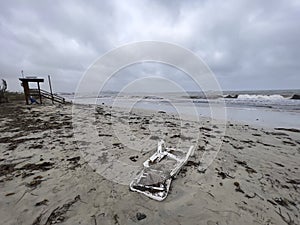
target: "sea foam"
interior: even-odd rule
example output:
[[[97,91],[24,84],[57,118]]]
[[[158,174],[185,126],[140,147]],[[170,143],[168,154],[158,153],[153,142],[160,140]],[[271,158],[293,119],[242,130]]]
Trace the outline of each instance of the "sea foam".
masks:
[[[254,95],[242,94],[244,95],[240,95],[239,94],[238,99],[247,100],[281,100],[285,99],[283,96],[279,95]]]

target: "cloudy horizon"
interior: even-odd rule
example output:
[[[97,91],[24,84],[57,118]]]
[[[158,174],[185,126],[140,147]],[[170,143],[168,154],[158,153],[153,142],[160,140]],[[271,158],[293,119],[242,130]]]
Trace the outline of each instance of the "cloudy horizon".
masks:
[[[283,1],[239,1],[235,0],[225,1],[216,0],[210,1],[198,1],[194,0],[182,1],[87,1],[13,1],[0,2],[0,45],[1,49],[0,78],[7,80],[9,90],[18,91],[22,90],[18,80],[23,69],[25,75],[34,75],[46,78],[50,74],[55,92],[74,92],[83,74],[94,61],[114,48],[134,42],[149,40],[168,42],[178,45],[190,50],[205,61],[216,76],[223,90],[299,89],[300,53],[300,1],[295,0]],[[158,74],[175,73],[173,69],[169,70],[160,65],[138,65],[134,68],[122,71],[122,76],[112,83],[111,89],[120,89],[131,79],[141,76]],[[177,74],[174,80],[180,83],[185,80],[184,75]],[[184,88],[188,90],[193,90],[193,85],[186,82]],[[45,81],[45,90],[48,87]]]

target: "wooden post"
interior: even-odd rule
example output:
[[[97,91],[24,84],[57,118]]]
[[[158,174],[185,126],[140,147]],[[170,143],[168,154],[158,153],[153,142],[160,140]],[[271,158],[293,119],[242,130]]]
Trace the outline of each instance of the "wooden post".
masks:
[[[22,84],[24,91],[25,98],[27,106],[29,103],[29,99],[30,95],[29,86],[27,81],[23,81]]]
[[[38,90],[39,94],[40,104],[42,104],[42,96],[41,95],[39,82],[37,82],[38,86]]]
[[[54,103],[53,95],[51,82],[50,75],[48,75],[48,79],[50,90],[52,102],[53,105]]]

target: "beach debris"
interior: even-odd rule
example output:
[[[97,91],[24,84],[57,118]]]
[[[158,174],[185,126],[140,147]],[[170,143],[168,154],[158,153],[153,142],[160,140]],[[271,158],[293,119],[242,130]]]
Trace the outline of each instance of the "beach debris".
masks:
[[[258,140],[257,143],[258,143],[266,147],[276,147],[276,146],[271,144],[265,143],[262,142]]]
[[[131,161],[136,162],[138,158],[138,156],[136,155],[134,156],[130,156],[129,158]]]
[[[245,148],[243,146],[239,146],[237,145],[231,144],[232,147],[238,150],[241,150]]]
[[[257,171],[249,166],[248,166],[246,161],[235,160],[233,161],[239,165],[243,166],[245,169],[249,174],[256,173],[257,173]]]
[[[33,225],[41,225],[41,221],[43,216],[47,211],[45,210],[44,212],[40,213],[40,215],[36,218],[32,224]]]
[[[222,179],[229,178],[233,179],[236,177],[232,175],[228,172],[227,171],[223,171],[223,170],[222,166],[220,169],[216,168],[215,169],[217,172],[218,177],[221,177]]]
[[[211,134],[203,133],[203,135],[209,138],[216,138],[217,136]]]
[[[183,140],[190,140],[194,139],[191,137],[187,137],[181,134],[177,134],[173,135],[169,138],[181,138]]]
[[[187,163],[188,159],[194,152],[194,147],[190,146],[189,150],[187,152],[182,150],[171,148],[165,148],[165,143],[162,139],[158,144],[157,151],[147,160],[143,164],[143,169],[138,175],[130,184],[130,190],[141,193],[152,199],[159,201],[163,200],[167,197],[172,180],[179,172],[183,166]]]
[[[105,112],[104,108],[100,106],[97,106],[95,110],[99,115],[103,115]]]
[[[267,199],[268,202],[275,206],[277,205],[275,202],[269,199]]]
[[[121,224],[119,222],[119,218],[118,214],[114,214],[113,219],[114,217],[114,223],[117,224]]]
[[[288,218],[283,215],[281,211],[281,209],[280,207],[278,212],[276,211],[275,211],[282,219],[286,224],[291,225],[296,225],[295,221],[292,219],[288,212],[287,211]]]
[[[27,164],[20,168],[22,170],[30,170],[28,171],[39,170],[46,171],[50,169],[51,169],[54,164],[55,163],[47,162],[42,162],[44,163],[37,164],[31,163]]]
[[[35,144],[37,143],[31,145],[30,144],[29,149],[42,149],[43,147],[43,145],[41,144]]]
[[[204,127],[200,127],[199,130],[202,131],[212,131],[212,129],[210,128]]]
[[[112,135],[110,134],[98,134],[99,137],[112,137]]]
[[[154,135],[155,136],[150,136],[150,140],[159,140],[160,138],[159,137]]]
[[[91,217],[92,217],[94,221],[94,225],[97,225],[97,222],[96,215],[92,215]]]
[[[205,173],[208,167],[208,164],[203,161],[200,161],[199,164],[198,169],[197,167],[198,172],[203,173]]]
[[[43,180],[37,179],[35,180],[34,180],[28,183],[26,183],[26,186],[30,188],[35,188],[40,184],[41,184]]]
[[[97,188],[92,188],[86,193],[90,193],[97,190],[95,189]]]
[[[284,207],[289,207],[289,200],[285,198],[277,197],[273,199],[276,203]]]
[[[298,133],[300,133],[300,130],[295,128],[274,128],[275,130],[288,131]]]
[[[60,223],[64,221],[65,220],[65,216],[64,216],[71,206],[76,203],[76,202],[80,200],[80,195],[77,195],[74,199],[64,204],[63,206],[55,208],[51,213],[49,217],[48,217],[46,222],[45,225],[50,225],[56,223]],[[35,224],[39,224],[41,223],[37,223]]]
[[[256,173],[258,172],[254,169],[248,166],[244,167],[246,168],[246,170],[249,174]]]
[[[48,205],[46,204],[50,201],[47,199],[45,199],[41,201],[36,203],[35,206]]]
[[[199,166],[197,170],[199,171],[197,172],[204,173],[205,173],[207,169],[207,167],[201,167]]]
[[[69,158],[66,160],[70,162],[71,166],[70,165],[69,169],[73,170],[78,167],[81,167],[81,164],[79,162],[81,157],[79,156],[74,156],[76,157]]]
[[[16,171],[22,170],[26,170],[30,171],[39,170],[45,171],[51,169],[54,163],[46,162],[45,162],[38,164],[33,164],[31,163],[27,164],[20,168],[16,168],[17,165],[21,163],[22,162],[17,162],[19,163],[5,164],[0,165],[0,177],[5,175],[6,176]],[[28,176],[33,175],[33,173],[28,173],[24,171],[21,175],[23,179],[24,178]]]
[[[284,167],[286,166],[282,164],[277,162],[272,162],[275,164],[280,167]]]
[[[200,163],[201,162],[197,162],[190,160],[189,159],[185,165],[186,166],[188,166],[199,167]]]
[[[237,182],[234,182],[235,188],[236,186],[235,190],[236,192],[240,192],[244,194],[245,193],[241,188],[239,182],[235,181]]]
[[[296,146],[296,144],[292,142],[284,140],[282,141],[285,145]]]
[[[246,161],[234,160],[234,162],[242,166],[247,166],[247,162]]]
[[[257,196],[256,193],[252,193],[254,194],[252,196],[248,194],[245,194],[245,197],[250,199],[256,197]]]
[[[74,156],[76,157],[69,158],[66,160],[72,163],[77,164],[79,161],[81,157],[79,156]]]
[[[269,135],[272,134],[270,135],[281,136],[289,136],[289,135],[283,132],[266,132],[268,131],[264,132],[268,135]]]
[[[24,171],[21,175],[22,178],[24,178],[34,175],[34,173],[30,172],[28,172]]]
[[[34,180],[41,179],[44,177],[40,175],[37,176],[33,178]]]
[[[10,193],[5,194],[5,196],[10,196],[16,194],[14,192],[10,192]]]
[[[234,179],[235,177],[231,175],[227,172],[223,171],[218,171],[218,176],[222,178],[222,179],[229,178]]]
[[[288,178],[287,183],[298,185],[300,185],[300,179],[289,179]]]
[[[138,212],[137,211],[136,217],[138,221],[145,219],[147,217],[146,214]]]
[[[124,148],[122,144],[123,143],[117,143],[119,142],[111,144],[113,145],[113,147],[121,149]]]
[[[15,171],[15,166],[18,164],[14,163],[12,164],[4,164],[0,165],[0,177],[6,175],[7,175]]]
[[[35,176],[37,177],[34,177],[32,181],[28,183],[24,184],[28,187],[34,189],[40,184],[44,181],[46,181],[41,179],[44,177],[40,176]]]

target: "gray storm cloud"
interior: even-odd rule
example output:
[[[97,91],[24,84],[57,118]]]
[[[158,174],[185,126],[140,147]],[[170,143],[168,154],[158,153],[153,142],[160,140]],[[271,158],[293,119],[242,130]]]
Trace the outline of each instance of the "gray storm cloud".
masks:
[[[215,0],[209,1],[77,1],[36,1],[0,1],[0,78],[6,79],[10,90],[21,90],[18,80],[22,69],[26,75],[52,76],[55,91],[66,92],[73,92],[85,70],[99,57],[114,48],[132,42],[148,40],[164,41],[180,45],[194,52],[208,64],[218,79],[222,88],[226,90],[241,89],[276,89],[299,88],[300,54],[300,5],[299,1],[236,1],[232,0],[226,1]],[[168,70],[163,66],[138,65],[123,71],[121,76],[111,82],[111,89],[120,89],[128,82],[145,74],[158,75],[165,77],[175,74],[173,80],[184,80],[184,89],[193,89],[193,85],[183,78],[185,74],[177,73],[172,69]]]

